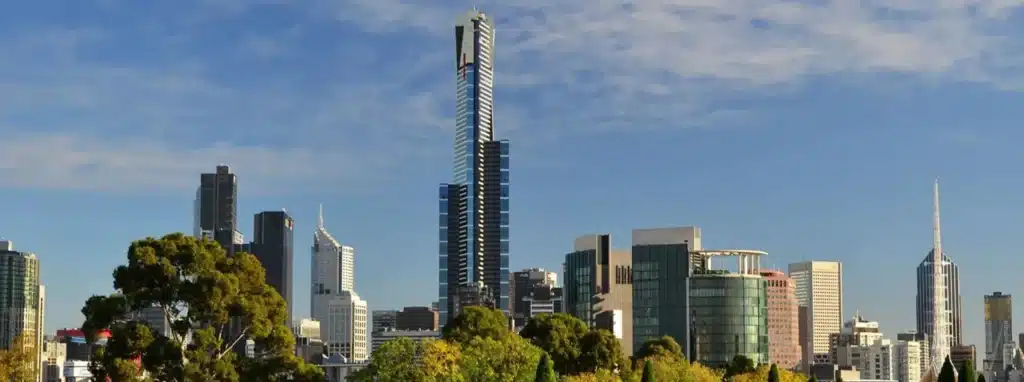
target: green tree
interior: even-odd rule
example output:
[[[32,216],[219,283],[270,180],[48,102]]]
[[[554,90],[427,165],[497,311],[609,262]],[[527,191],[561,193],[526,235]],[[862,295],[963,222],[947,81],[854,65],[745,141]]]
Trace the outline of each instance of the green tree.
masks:
[[[743,374],[755,371],[755,365],[753,360],[743,355],[736,355],[730,364],[727,368],[725,376],[728,378],[732,376],[737,375]]]
[[[577,366],[580,372],[585,372],[594,373],[599,370],[605,370],[617,372],[621,369],[627,369],[629,365],[628,359],[624,355],[620,341],[610,332],[602,329],[593,330],[584,335],[580,342],[580,355],[577,362]]]
[[[22,334],[15,336],[8,348],[0,351],[0,380],[23,381],[34,380],[35,366],[36,359],[35,354],[35,344],[28,343]]]
[[[640,348],[634,351],[634,359],[642,359],[654,356],[664,355],[667,356],[684,358],[681,346],[670,336],[664,336],[658,339],[648,341],[641,345]]]
[[[414,361],[417,355],[417,344],[408,337],[400,337],[383,343],[373,354],[369,365],[348,378],[351,381],[410,382],[414,382],[423,380],[423,374]]]
[[[535,382],[557,382],[557,376],[554,370],[552,362],[547,353],[544,353],[541,358],[538,364],[535,378]]]
[[[506,317],[502,311],[495,309],[479,306],[469,306],[464,308],[462,313],[455,317],[452,322],[443,328],[443,338],[458,344],[466,344],[476,337],[487,338],[499,340],[512,334]]]
[[[542,351],[519,336],[506,336],[500,339],[477,336],[462,346],[462,356],[460,364],[460,369],[466,381],[511,382],[532,382],[536,375],[536,367],[541,357]]]
[[[772,363],[774,364],[771,364],[767,380],[769,382],[780,382],[780,377],[779,370],[776,364]]]
[[[430,381],[436,381],[457,382],[462,380],[461,372],[459,365],[461,361],[461,351],[458,345],[444,340],[427,340],[419,343],[418,350],[421,360],[419,369],[424,379]]]
[[[940,372],[938,376],[938,382],[956,382],[956,376],[955,369],[949,357],[947,356],[943,364]]]
[[[982,373],[978,373],[978,377],[977,381],[980,382],[986,382],[985,379],[984,374]]]
[[[571,315],[563,313],[543,314],[530,318],[519,334],[550,355],[556,371],[563,375],[570,375],[578,373],[577,361],[580,355],[580,341],[588,331],[586,324],[582,321]]]
[[[813,374],[809,380],[809,382],[818,382],[818,380],[815,375],[814,377]]]
[[[643,372],[641,382],[656,382],[654,363],[651,359],[647,359],[645,363],[643,368]]]
[[[264,270],[256,258],[248,253],[227,254],[217,243],[174,233],[158,239],[148,238],[133,242],[127,252],[127,264],[117,267],[113,273],[114,295],[89,297],[82,311],[86,318],[82,326],[90,343],[95,342],[97,333],[106,327],[112,331],[106,346],[96,351],[89,368],[97,379],[125,380],[138,378],[141,371],[146,371],[153,380],[168,381],[214,380],[219,381],[322,381],[324,377],[321,368],[306,363],[295,355],[294,340],[286,321],[287,314],[285,302],[272,287],[266,284]],[[151,307],[159,308],[170,323],[172,334],[168,337],[141,322],[126,319],[128,313]],[[231,348],[247,338],[255,341],[258,355],[255,359],[239,358]]]
[[[963,364],[959,373],[960,382],[978,382],[978,374],[976,368],[975,368],[973,359],[967,358]]]

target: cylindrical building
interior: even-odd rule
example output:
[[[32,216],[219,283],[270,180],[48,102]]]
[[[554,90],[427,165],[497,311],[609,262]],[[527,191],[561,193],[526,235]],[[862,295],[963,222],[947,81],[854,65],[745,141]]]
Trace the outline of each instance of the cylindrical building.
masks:
[[[742,355],[752,360],[755,365],[769,363],[767,294],[765,280],[758,274],[741,274],[718,270],[703,270],[693,273],[691,280],[690,305],[692,310],[693,332],[695,336],[696,354],[695,361],[711,367],[719,368],[728,366],[736,355]]]

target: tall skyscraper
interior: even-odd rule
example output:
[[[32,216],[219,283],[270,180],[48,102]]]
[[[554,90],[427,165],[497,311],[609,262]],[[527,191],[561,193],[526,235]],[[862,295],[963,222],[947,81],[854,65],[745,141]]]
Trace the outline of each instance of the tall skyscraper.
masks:
[[[767,310],[769,345],[769,358],[781,368],[791,369],[799,365],[802,353],[799,338],[798,304],[796,296],[796,288],[793,280],[780,271],[764,270],[759,273],[765,279],[767,286]]]
[[[455,27],[456,134],[454,146],[454,175],[452,183],[440,184],[439,287],[440,322],[445,325],[457,314],[461,306],[477,304],[492,305],[509,313],[509,144],[507,140],[495,141],[493,134],[493,66],[494,32],[491,20],[484,13],[474,10],[461,17]]]
[[[816,363],[828,363],[830,359],[829,336],[833,333],[839,333],[842,327],[843,315],[843,288],[842,263],[835,261],[808,261],[789,265],[789,275],[796,283],[796,294],[799,306],[800,338],[803,354],[803,368],[805,372],[809,371],[810,365]]]
[[[0,240],[0,273],[6,278],[0,286],[0,349],[9,349],[16,338],[21,337],[22,346],[32,349],[34,368],[33,372],[37,382],[41,377],[43,332],[45,301],[45,288],[40,283],[40,263],[34,253],[15,251],[12,241]]]
[[[1012,295],[995,292],[993,294],[984,296],[985,342],[985,354],[984,367],[985,371],[1003,371],[1005,367],[1003,363],[1003,349],[1006,344],[1013,344],[1012,317]]]
[[[370,350],[369,331],[369,314],[367,302],[359,297],[354,288],[354,249],[340,244],[324,227],[323,210],[321,206],[311,250],[311,311],[313,319],[319,321],[321,326],[321,339],[331,355],[339,353],[351,361],[362,361],[368,359]]]
[[[219,242],[228,252],[233,252],[234,244],[240,244],[244,241],[237,229],[237,178],[226,165],[218,165],[214,173],[202,173],[200,185],[197,190],[195,205],[194,236],[198,238],[208,238]]]
[[[669,228],[637,229],[632,231],[632,244],[628,266],[625,270],[626,285],[632,296],[630,306],[632,342],[628,349],[637,349],[645,342],[669,335],[676,340],[688,359],[697,359],[691,345],[692,309],[690,305],[691,276],[695,267],[691,254],[701,248],[701,230],[697,227],[673,227]],[[567,306],[571,305],[567,299],[573,294],[566,288]],[[620,272],[616,270],[616,281]],[[566,274],[566,285],[568,285],[568,274]]]
[[[292,278],[293,272],[293,240],[294,220],[284,211],[266,211],[254,215],[254,237],[251,247],[252,252],[259,260],[265,270],[266,282],[275,288],[286,302],[288,316],[285,325],[290,325],[293,312]]]
[[[963,322],[962,317],[962,298],[960,292],[959,274],[958,267],[947,254],[943,252],[942,271],[946,299],[945,314],[949,319],[948,331],[951,346],[962,345]],[[930,250],[917,268],[916,318],[917,332],[926,334],[931,339],[933,335],[932,328],[932,313],[933,298],[932,293],[934,277],[933,273],[934,269],[932,261],[935,252]],[[926,353],[932,349],[924,349]]]
[[[581,320],[591,328],[607,330],[618,338],[626,355],[631,355],[633,347],[633,327],[632,306],[633,300],[631,270],[632,262],[630,250],[612,250],[610,234],[582,236],[574,240],[573,252],[566,254],[563,266],[564,284],[564,306],[565,312]]]
[[[939,185],[936,179],[933,189],[933,227],[932,272],[931,305],[931,325],[934,335],[930,337],[931,353],[932,361],[930,367],[923,375],[922,380],[934,377],[937,378],[945,360],[949,356],[952,339],[951,318],[948,313],[950,309],[946,294],[948,290],[946,284],[946,277],[944,277],[943,262],[944,253],[942,249],[939,193]]]

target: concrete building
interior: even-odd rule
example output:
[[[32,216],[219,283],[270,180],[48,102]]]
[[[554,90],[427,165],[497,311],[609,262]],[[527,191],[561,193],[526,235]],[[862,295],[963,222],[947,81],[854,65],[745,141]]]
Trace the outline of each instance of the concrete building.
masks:
[[[692,311],[692,330],[694,349],[691,349],[694,361],[713,368],[726,368],[736,356],[742,355],[754,361],[755,365],[770,363],[769,352],[767,292],[764,279],[758,274],[752,271],[748,273],[732,273],[722,270],[695,269],[690,279],[691,286],[689,306]],[[731,324],[722,325],[723,321]]]
[[[1007,365],[1003,362],[1003,350],[1005,345],[1014,343],[1012,335],[1012,295],[995,292],[993,294],[984,296],[984,310],[986,357],[984,361],[984,371],[1003,371]]]
[[[37,381],[41,379],[42,354],[45,313],[45,288],[40,282],[40,265],[37,256],[33,253],[16,251],[12,241],[0,240],[0,274],[6,275],[4,281],[0,287],[0,349],[9,349],[20,338],[21,347],[29,348],[34,356],[32,363],[34,367],[33,373]]]
[[[913,330],[906,332],[897,334],[897,341],[915,341],[920,343],[921,349],[920,371],[923,377],[924,373],[929,370],[931,363],[931,345],[926,335],[922,333]]]
[[[511,273],[511,289],[510,298],[512,302],[512,315],[515,327],[520,328],[524,326],[529,318],[537,314],[562,312],[562,288],[558,287],[556,273],[539,268],[531,268]]]
[[[765,270],[760,272],[761,276],[765,279],[767,287],[769,354],[769,358],[781,368],[792,369],[799,365],[802,353],[799,338],[798,304],[795,292],[795,282],[781,271]]]
[[[321,321],[321,336],[329,354],[340,354],[350,361],[360,362],[369,359],[370,343],[367,319],[367,306],[365,301],[361,300],[355,292],[344,291],[328,301],[328,314],[326,320]]]
[[[321,333],[320,322],[316,320],[307,318],[303,318],[293,324],[293,334],[297,337],[315,339],[321,339]]]
[[[510,316],[509,281],[510,248],[509,181],[510,146],[508,140],[495,140],[493,121],[494,35],[493,22],[488,16],[475,9],[459,18],[455,26],[455,78],[456,102],[453,174],[451,182],[441,184],[438,191],[439,205],[439,319],[444,326],[457,315],[463,307],[488,301]],[[469,301],[459,301],[464,295]]]
[[[829,336],[829,362],[834,363],[840,366],[856,366],[856,364],[844,362],[839,359],[837,349],[846,346],[868,346],[883,338],[878,321],[868,321],[858,314],[844,323],[842,328],[839,333],[834,333]]]
[[[324,370],[326,382],[344,382],[348,380],[348,377],[369,365],[367,362],[354,362],[344,358],[339,355],[335,354],[323,360],[319,365]]]
[[[395,330],[430,330],[435,331],[439,330],[439,317],[438,312],[427,307],[406,307],[396,313]]]
[[[797,298],[800,306],[799,318],[801,331],[800,342],[803,352],[803,370],[809,370],[810,363],[829,363],[829,335],[840,331],[843,317],[843,287],[842,264],[837,261],[808,261],[789,265],[789,276],[795,281]]]
[[[889,339],[878,339],[873,344],[866,346],[862,346],[865,350],[865,356],[862,356],[859,368],[862,380],[895,380],[897,372],[894,344]]]
[[[898,341],[893,349],[895,363],[894,368],[895,374],[892,379],[902,382],[919,382],[922,376],[921,360],[927,356],[926,349],[922,347],[923,343],[918,341]]]
[[[396,330],[386,330],[375,334],[372,340],[371,351],[376,351],[382,344],[391,340],[399,338],[408,338],[415,343],[418,343],[426,340],[437,339],[441,338],[441,331],[421,330],[406,331]]]
[[[325,321],[327,314],[327,306],[333,298],[343,292],[350,291],[355,291],[354,266],[354,248],[340,244],[324,227],[323,209],[321,205],[317,226],[314,232],[311,250],[311,312],[313,319],[320,321],[322,326]]]
[[[621,341],[625,354],[631,355],[633,347],[633,317],[631,312],[633,299],[632,280],[630,279],[632,263],[630,250],[612,250],[610,234],[581,236],[574,241],[573,252],[566,254],[563,266],[564,282],[564,305],[566,312],[580,319],[590,327],[609,330]]]
[[[690,252],[702,249],[700,227],[675,227],[670,228],[638,229],[632,231],[632,260],[623,271],[615,271],[617,279],[624,279],[632,288],[632,342],[630,349],[636,349],[644,343],[668,335],[677,341],[688,358],[693,359],[691,332],[690,279],[694,266]]]
[[[377,332],[396,329],[398,310],[372,310],[372,332]]]
[[[67,360],[67,345],[59,342],[56,338],[48,338],[44,340],[41,359],[42,359],[42,382],[64,382],[64,365]]]
[[[253,240],[250,245],[252,254],[259,260],[265,271],[265,277],[266,283],[273,287],[285,301],[287,316],[282,324],[288,324],[292,323],[293,301],[292,285],[293,281],[293,242],[294,220],[284,211],[265,211],[254,215],[254,223]]]
[[[63,373],[65,378],[65,382],[92,382],[92,375],[88,368],[89,361],[73,360],[67,360],[64,365],[64,369]]]

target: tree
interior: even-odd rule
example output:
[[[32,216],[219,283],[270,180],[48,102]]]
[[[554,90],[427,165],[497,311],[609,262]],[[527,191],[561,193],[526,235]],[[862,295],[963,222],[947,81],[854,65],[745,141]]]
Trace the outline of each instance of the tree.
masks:
[[[634,359],[642,359],[653,356],[664,355],[683,358],[684,357],[681,346],[670,336],[664,336],[658,339],[648,341],[643,344],[634,353]]]
[[[647,359],[644,366],[642,375],[641,382],[656,382],[655,372],[654,367],[654,363],[651,359]]]
[[[417,354],[417,347],[414,341],[406,337],[401,337],[384,342],[373,354],[370,364],[348,379],[354,381],[404,382],[409,381],[422,381],[422,374],[414,361]]]
[[[466,344],[476,337],[488,338],[499,340],[512,334],[507,319],[502,311],[481,306],[468,306],[447,325],[443,329],[443,338],[458,344]]]
[[[500,339],[477,336],[462,346],[462,356],[460,366],[463,378],[468,381],[509,382],[530,382],[536,377],[536,366],[541,357],[542,351],[519,336],[506,336]]]
[[[34,355],[35,344],[28,343],[23,335],[19,334],[12,339],[10,346],[6,349],[0,351],[0,380],[26,381],[34,379],[36,358]]]
[[[425,380],[433,381],[440,381],[457,382],[462,380],[460,368],[461,356],[461,351],[458,345],[444,340],[427,340],[419,343],[418,349],[421,359],[420,370]]]
[[[978,374],[976,369],[972,358],[967,358],[961,368],[959,375],[960,377],[960,382],[978,382]]]
[[[985,377],[983,373],[978,373],[978,377],[977,381],[980,382],[986,382],[985,379]]]
[[[610,332],[602,329],[589,331],[580,341],[580,355],[577,362],[578,371],[594,373],[599,370],[605,370],[617,372],[623,369],[628,369],[629,364],[628,360],[624,355],[621,344],[617,338]]]
[[[563,313],[541,314],[530,318],[519,334],[550,355],[556,371],[563,375],[570,375],[578,373],[577,361],[580,355],[580,341],[588,331],[586,324],[582,321],[571,315]]]
[[[736,355],[730,364],[727,368],[725,376],[728,377],[747,373],[755,371],[755,365],[753,360],[743,355]]]
[[[771,364],[770,369],[767,380],[769,382],[780,382],[780,379],[779,370],[776,364],[772,363],[774,364]]]
[[[542,356],[538,364],[535,378],[535,382],[557,382],[557,377],[553,367],[553,364],[549,357],[547,353],[542,355]]]
[[[809,382],[818,382],[818,380],[815,375],[814,377],[813,374],[809,380]]]
[[[949,357],[947,356],[944,362],[940,372],[938,376],[938,382],[956,382],[956,374],[955,369]]]
[[[89,342],[94,343],[99,330],[110,328],[111,336],[106,346],[97,351],[89,366],[96,379],[124,380],[137,378],[143,370],[154,380],[167,381],[215,380],[220,381],[323,381],[321,368],[306,363],[295,355],[294,338],[288,326],[285,302],[272,287],[266,284],[264,270],[256,258],[248,253],[227,254],[218,243],[208,240],[199,240],[176,232],[158,239],[148,238],[132,242],[127,253],[127,264],[117,267],[113,273],[115,294],[89,297],[82,311],[86,318],[82,326]],[[171,327],[170,337],[155,331],[143,322],[126,319],[128,314],[146,308],[156,308],[163,312]],[[232,349],[245,338],[253,340],[258,350],[257,358],[239,358]]]

